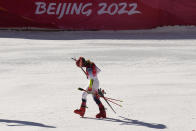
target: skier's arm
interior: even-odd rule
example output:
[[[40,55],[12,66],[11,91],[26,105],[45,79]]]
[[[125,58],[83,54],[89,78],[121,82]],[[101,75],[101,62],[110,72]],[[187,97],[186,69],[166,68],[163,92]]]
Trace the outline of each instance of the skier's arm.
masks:
[[[101,71],[93,62],[92,69],[92,73],[94,77],[98,76],[96,75]]]

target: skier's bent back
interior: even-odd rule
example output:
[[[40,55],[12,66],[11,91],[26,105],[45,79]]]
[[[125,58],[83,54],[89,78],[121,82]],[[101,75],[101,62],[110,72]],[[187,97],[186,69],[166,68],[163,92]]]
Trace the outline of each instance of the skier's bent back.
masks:
[[[99,111],[100,111],[96,116],[96,118],[106,118],[106,114],[105,109],[98,95],[99,83],[99,79],[98,81],[97,75],[100,71],[100,70],[94,63],[89,60],[86,61],[85,58],[81,57],[77,60],[76,61],[76,65],[81,68],[81,67],[85,67],[86,68],[86,72],[85,72],[87,76],[87,77],[90,81],[90,83],[86,90],[88,91],[86,92],[84,91],[82,95],[82,103],[80,109],[77,109],[73,111],[77,114],[78,114],[83,117],[85,113],[86,109],[87,96],[88,94],[92,94],[94,100],[98,106],[99,107]]]

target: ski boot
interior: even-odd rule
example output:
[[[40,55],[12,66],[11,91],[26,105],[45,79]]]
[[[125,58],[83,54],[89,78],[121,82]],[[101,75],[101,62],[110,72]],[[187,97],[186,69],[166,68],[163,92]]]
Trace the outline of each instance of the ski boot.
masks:
[[[81,116],[82,118],[84,116],[86,108],[86,100],[82,100],[82,103],[80,109],[73,110],[75,111],[73,112]]]
[[[101,104],[99,104],[99,108],[100,114],[99,112],[96,116],[96,118],[106,118],[106,114],[104,106]]]

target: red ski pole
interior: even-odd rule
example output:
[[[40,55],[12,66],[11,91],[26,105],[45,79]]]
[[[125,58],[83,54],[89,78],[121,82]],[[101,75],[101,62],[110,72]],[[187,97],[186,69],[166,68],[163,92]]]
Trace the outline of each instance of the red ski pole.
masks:
[[[109,99],[107,99],[108,101],[112,103],[121,107],[123,106],[119,104],[114,102]],[[106,97],[105,96],[105,98],[106,98]]]
[[[107,99],[116,101],[123,102],[122,100],[114,99],[115,98],[104,97]]]

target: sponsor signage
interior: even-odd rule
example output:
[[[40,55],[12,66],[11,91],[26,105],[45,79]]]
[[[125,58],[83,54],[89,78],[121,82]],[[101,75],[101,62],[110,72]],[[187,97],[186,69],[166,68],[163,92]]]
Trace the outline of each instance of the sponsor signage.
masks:
[[[149,0],[145,1],[141,0],[79,0],[21,0],[19,1],[15,0],[10,1],[0,1],[0,14],[1,16],[0,27],[34,27],[47,28],[64,29],[95,30],[118,30],[137,29],[141,29],[152,28],[158,26],[166,25],[185,24],[196,24],[196,17],[190,19],[191,14],[185,15],[186,12],[192,13],[195,17],[194,10],[196,13],[196,8],[189,8],[193,6],[191,4],[181,4],[187,0],[178,0],[182,2],[175,5],[182,5],[177,8],[171,8],[170,0],[166,0],[163,2],[160,0]],[[180,8],[185,11],[182,15]],[[188,0],[193,2],[193,0]],[[183,6],[187,6],[186,8]]]

